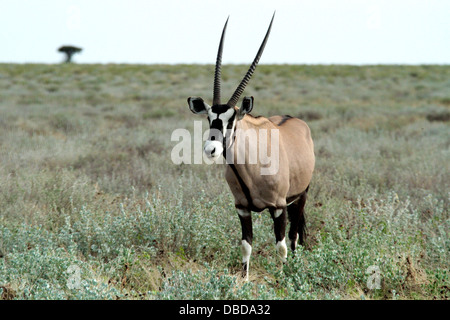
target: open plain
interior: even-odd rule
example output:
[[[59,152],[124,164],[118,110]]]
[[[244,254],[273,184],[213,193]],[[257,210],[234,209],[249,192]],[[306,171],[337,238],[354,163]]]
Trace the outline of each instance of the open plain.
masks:
[[[316,166],[306,205],[307,238],[305,247],[288,256],[288,264],[282,265],[276,253],[271,220],[268,212],[254,213],[254,240],[250,281],[245,283],[240,277],[240,225],[231,194],[223,176],[224,169],[221,165],[174,164],[170,157],[174,144],[170,136],[177,127],[192,130],[197,117],[190,112],[186,100],[191,95],[211,100],[214,65],[60,65],[0,64],[0,299],[450,299],[449,202],[450,160],[450,66],[415,66],[391,65],[367,66],[327,65],[260,65],[244,94],[256,97],[252,115],[289,115],[301,118],[309,124],[315,144]],[[230,95],[248,66],[243,65],[225,65],[222,69],[222,95]]]

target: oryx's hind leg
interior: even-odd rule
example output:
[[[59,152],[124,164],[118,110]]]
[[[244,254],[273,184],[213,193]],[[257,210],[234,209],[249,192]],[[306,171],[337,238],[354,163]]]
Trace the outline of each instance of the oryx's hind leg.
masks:
[[[281,208],[277,209],[269,209],[271,215],[274,222],[274,229],[276,241],[276,245],[279,255],[282,259],[283,263],[286,262],[287,256],[287,250],[285,238],[286,228],[286,208]]]
[[[305,240],[306,233],[306,229],[304,207],[306,202],[308,187],[300,196],[300,198],[287,207],[288,215],[290,222],[290,228],[288,236],[291,243],[289,244],[293,252],[298,244],[303,245]]]
[[[252,241],[253,237],[252,228],[252,222],[251,211],[246,209],[237,209],[239,216],[241,224],[242,230],[242,240],[241,244],[242,258],[242,277],[248,281],[249,265],[250,258],[252,250]]]

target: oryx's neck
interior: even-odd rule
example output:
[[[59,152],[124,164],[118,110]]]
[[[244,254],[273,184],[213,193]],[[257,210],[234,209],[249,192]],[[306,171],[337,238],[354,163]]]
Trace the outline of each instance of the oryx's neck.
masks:
[[[259,149],[261,146],[265,147],[270,147],[272,138],[271,130],[278,130],[270,120],[264,117],[254,117],[250,115],[245,115],[241,120],[236,123],[233,135],[233,143],[227,151],[228,153],[232,148],[232,157],[227,160],[232,160],[234,164],[239,164],[241,168],[247,165],[260,165],[259,156]]]
[[[246,130],[257,130],[257,127],[248,120],[253,117],[246,115],[245,114],[244,118],[237,122],[235,126],[235,135],[233,144],[229,148],[224,151],[223,155],[227,160],[227,155],[232,158],[226,161],[227,165],[231,169],[239,184],[241,189],[244,194],[248,204],[248,208],[252,208],[254,207],[249,188],[243,178],[242,171],[246,172],[245,166],[247,165],[244,163],[236,166],[238,155],[239,150],[243,148],[239,148],[240,139],[236,136],[242,134]],[[256,143],[258,141],[249,141],[249,144]],[[230,156],[231,149],[233,150],[233,154]]]
[[[267,147],[271,147],[271,134],[270,130],[278,130],[269,119],[262,117],[254,117],[246,115],[244,118],[237,122],[234,134],[234,141],[230,148],[226,149],[224,153],[227,165],[231,170],[241,190],[247,201],[247,206],[253,211],[260,211],[262,207],[256,207],[251,194],[252,188],[261,181],[261,175],[264,171],[263,167],[267,165],[264,161],[265,157],[262,162],[260,156],[267,153]],[[261,148],[266,149],[262,152]]]

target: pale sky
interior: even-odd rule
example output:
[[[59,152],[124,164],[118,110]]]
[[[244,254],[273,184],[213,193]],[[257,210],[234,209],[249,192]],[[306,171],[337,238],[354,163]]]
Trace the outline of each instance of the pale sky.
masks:
[[[327,64],[450,64],[450,1],[445,0],[238,0],[84,0],[0,0],[0,63],[60,63],[64,56],[56,51],[59,46],[67,44],[83,47],[83,53],[73,56],[76,63],[191,63],[214,64],[221,32],[226,19],[230,16],[224,50],[223,63],[251,63],[264,36],[274,10],[276,14],[270,38],[260,63]]]

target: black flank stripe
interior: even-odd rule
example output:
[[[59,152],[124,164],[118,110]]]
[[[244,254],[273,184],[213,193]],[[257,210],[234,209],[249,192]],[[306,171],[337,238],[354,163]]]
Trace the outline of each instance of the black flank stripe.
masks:
[[[283,125],[286,121],[292,118],[292,117],[288,115],[284,115],[283,118],[278,125],[279,126]]]
[[[249,208],[253,208],[254,207],[253,204],[250,194],[250,192],[244,181],[242,179],[237,171],[236,166],[235,168],[234,164],[229,164],[235,175],[248,202],[248,206]]]

